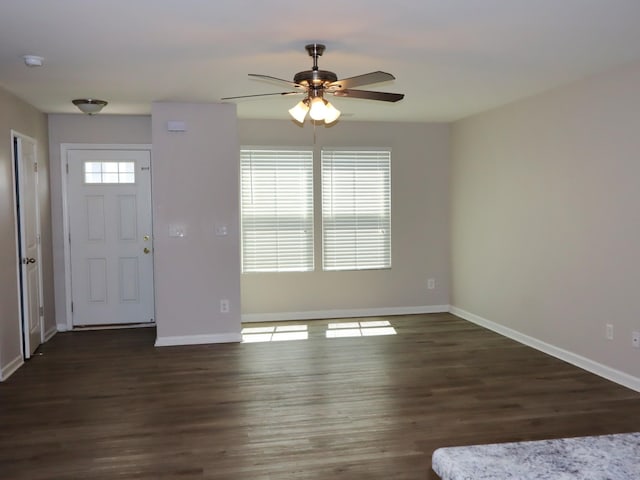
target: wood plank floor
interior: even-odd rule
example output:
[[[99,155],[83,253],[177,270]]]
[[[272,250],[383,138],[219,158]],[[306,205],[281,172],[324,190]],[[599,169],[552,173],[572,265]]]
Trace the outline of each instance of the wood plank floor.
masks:
[[[61,333],[41,347],[37,355],[0,386],[0,478],[4,480],[79,479],[334,479],[436,479],[429,466],[433,449],[444,446],[640,431],[640,394],[607,381],[448,314],[386,317],[398,331],[396,336],[325,339],[327,321],[297,322],[309,325],[309,340],[301,341],[154,348],[154,329],[140,329]]]

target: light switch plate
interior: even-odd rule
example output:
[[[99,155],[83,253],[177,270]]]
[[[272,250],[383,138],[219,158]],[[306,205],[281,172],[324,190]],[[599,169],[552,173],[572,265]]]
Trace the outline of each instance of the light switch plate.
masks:
[[[225,224],[216,224],[215,227],[215,232],[216,236],[227,236],[228,234],[228,226]]]

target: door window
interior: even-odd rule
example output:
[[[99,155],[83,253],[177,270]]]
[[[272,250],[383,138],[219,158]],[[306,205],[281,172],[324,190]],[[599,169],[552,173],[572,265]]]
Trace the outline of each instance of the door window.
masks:
[[[86,161],[84,164],[84,180],[85,184],[131,184],[135,183],[135,162],[104,162]]]

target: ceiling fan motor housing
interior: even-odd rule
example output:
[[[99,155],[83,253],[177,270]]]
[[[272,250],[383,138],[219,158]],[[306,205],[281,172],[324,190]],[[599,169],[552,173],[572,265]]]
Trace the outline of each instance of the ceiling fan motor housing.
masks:
[[[308,70],[297,73],[294,77],[294,83],[312,87],[321,87],[330,83],[337,81],[337,76],[334,72],[323,70]]]
[[[337,76],[334,72],[323,70],[319,70],[317,61],[318,57],[322,55],[326,48],[324,44],[309,44],[304,47],[313,59],[313,66],[311,70],[304,71],[297,73],[294,77],[294,83],[312,88],[315,91],[319,90],[338,80]]]

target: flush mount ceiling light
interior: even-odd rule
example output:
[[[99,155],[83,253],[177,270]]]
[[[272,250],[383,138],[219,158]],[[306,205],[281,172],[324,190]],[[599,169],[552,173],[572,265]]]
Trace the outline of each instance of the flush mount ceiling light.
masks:
[[[318,57],[322,55],[326,47],[321,44],[309,44],[304,47],[313,59],[313,66],[311,70],[306,70],[295,74],[293,82],[266,75],[248,74],[251,77],[285,84],[296,90],[287,92],[227,97],[221,99],[226,100],[275,95],[305,95],[305,98],[289,110],[290,115],[299,123],[303,123],[308,112],[311,119],[315,121],[324,121],[325,125],[335,122],[340,116],[340,112],[323,97],[327,94],[331,94],[335,96],[389,102],[396,102],[404,98],[403,94],[352,89],[354,87],[393,80],[394,76],[386,72],[378,71],[339,80],[334,72],[318,69]]]
[[[80,111],[86,114],[91,115],[100,112],[102,108],[106,106],[108,102],[103,100],[95,99],[75,99],[71,101]]]

